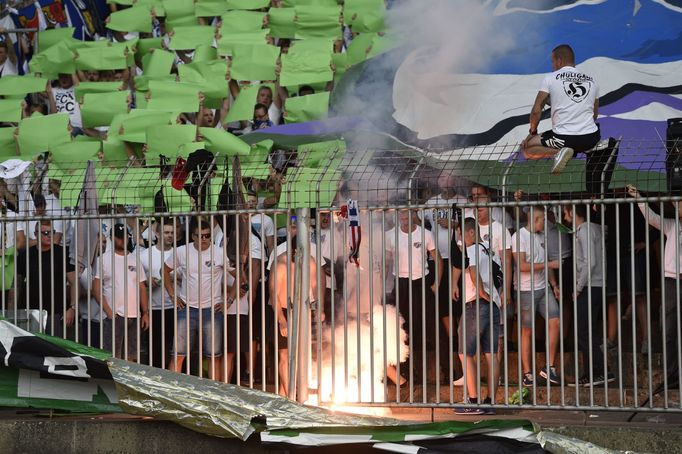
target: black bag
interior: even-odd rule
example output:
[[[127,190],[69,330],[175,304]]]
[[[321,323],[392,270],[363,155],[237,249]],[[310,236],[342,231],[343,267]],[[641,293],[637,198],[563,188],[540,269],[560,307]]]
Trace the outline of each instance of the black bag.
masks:
[[[503,287],[504,279],[503,272],[500,265],[493,259],[492,259],[491,255],[489,251],[483,244],[479,243],[484,250],[485,254],[489,256],[492,263],[492,277],[494,286],[498,291]]]

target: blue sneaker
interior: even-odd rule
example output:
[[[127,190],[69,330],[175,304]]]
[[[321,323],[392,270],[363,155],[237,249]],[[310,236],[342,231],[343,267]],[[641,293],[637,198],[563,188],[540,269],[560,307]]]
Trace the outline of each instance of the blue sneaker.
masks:
[[[464,406],[460,407],[454,407],[454,413],[460,415],[481,415],[485,414],[485,410],[483,408],[471,406]],[[464,402],[463,405],[470,405],[470,402]]]
[[[494,415],[496,414],[496,410],[492,407],[487,407],[489,408],[483,408],[483,414],[488,415]],[[491,397],[487,397],[482,403],[482,404],[487,405],[492,405]]]
[[[557,375],[555,367],[546,367],[540,370],[540,376],[547,380],[554,385],[561,385],[561,378]]]

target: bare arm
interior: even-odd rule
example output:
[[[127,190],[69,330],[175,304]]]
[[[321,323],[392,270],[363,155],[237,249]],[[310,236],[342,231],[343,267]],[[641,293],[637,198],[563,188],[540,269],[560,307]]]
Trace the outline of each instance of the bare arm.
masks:
[[[598,117],[599,103],[599,98],[595,99],[593,110],[593,119],[596,121]]]
[[[540,120],[542,112],[542,108],[549,95],[547,92],[539,91],[537,95],[533,106],[530,115],[530,130],[531,134],[537,134],[537,130]]]
[[[440,284],[442,278],[443,272],[443,262],[441,258],[437,248],[435,248],[429,252],[436,265],[437,274],[434,283],[434,288],[437,289]]]
[[[478,284],[483,282],[479,274],[476,266],[470,266],[467,270],[472,281],[476,287],[478,291],[478,295],[479,297],[488,301],[492,301],[490,297],[485,291],[484,286]]]
[[[113,313],[101,290],[101,280],[98,278],[94,278],[92,285],[92,292],[93,296],[102,309],[110,320],[114,319],[113,318]]]

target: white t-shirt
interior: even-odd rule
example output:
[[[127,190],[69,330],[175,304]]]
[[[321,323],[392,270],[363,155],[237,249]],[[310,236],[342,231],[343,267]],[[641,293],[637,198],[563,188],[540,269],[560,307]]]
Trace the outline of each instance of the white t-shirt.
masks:
[[[545,76],[538,91],[549,93],[551,106],[552,129],[556,134],[575,135],[583,135],[597,131],[597,126],[594,120],[594,104],[599,95],[599,88],[596,82],[592,77],[581,72],[574,67],[566,66]]]
[[[13,75],[18,75],[18,71],[16,65],[8,58],[7,58],[4,64],[0,65],[0,77],[4,76]],[[7,45],[11,45],[13,44],[9,44]]]
[[[340,232],[335,229],[320,229],[319,234],[320,252],[321,256],[325,262],[329,261],[333,264],[341,254],[344,247]],[[331,276],[326,276],[326,288],[332,289],[332,281]],[[312,242],[310,247],[316,247],[316,243]],[[332,235],[334,243],[332,252]],[[313,231],[313,235],[318,232]]]
[[[266,237],[275,237],[275,229],[273,220],[269,216],[260,214],[255,214],[251,216],[251,226],[258,234],[264,241]]]
[[[544,235],[530,232],[525,226],[512,236],[512,253],[525,253],[527,263],[545,263],[545,258]],[[532,271],[534,273],[520,271],[520,284],[516,283],[520,291],[540,290],[546,288],[546,278],[544,269]],[[514,273],[514,280],[518,274]]]
[[[488,244],[492,244],[491,253],[494,260],[501,265],[502,261],[501,253],[505,250],[511,249],[512,245],[512,239],[510,234],[497,220],[487,225],[479,225],[479,232],[481,240]],[[491,225],[492,227],[492,235],[491,232]]]
[[[199,252],[193,243],[177,247],[176,253],[166,259],[165,264],[177,272],[178,278],[181,280],[177,295],[190,307],[205,309],[222,302],[224,259],[224,253],[222,248],[216,246],[210,247],[204,251]]]
[[[81,274],[79,278],[80,286],[78,297],[79,297],[78,309],[80,317],[84,319],[99,322],[101,317],[102,320],[107,318],[106,314],[102,311],[100,306],[97,302],[94,294],[91,289],[89,299],[87,289],[89,288],[92,281],[92,269],[88,267]]]
[[[15,246],[15,229],[20,231],[20,225],[24,225],[24,221],[16,225],[14,222],[10,222],[4,219],[11,219],[16,217],[18,215],[13,211],[7,209],[6,214],[4,218],[0,218],[0,250],[7,248],[11,248]]]
[[[467,198],[456,194],[453,198],[446,199],[439,195],[428,200],[425,204],[439,207],[430,209],[424,211],[424,218],[430,222],[431,226],[431,230],[438,244],[439,255],[444,259],[449,258],[451,240],[454,236],[454,232],[440,226],[437,223],[439,219],[447,219],[452,216],[451,209],[452,205],[456,203],[467,203]],[[454,222],[450,222],[454,231]]]
[[[499,223],[507,229],[516,229],[516,224],[512,218],[507,211],[500,207],[490,207],[490,219]],[[476,219],[476,216],[472,208],[466,208],[464,211],[464,219],[469,218]]]
[[[237,303],[233,303],[227,310],[227,315],[236,315],[238,310],[240,315],[249,315],[249,309],[250,291],[241,297]],[[261,249],[261,243],[255,235],[251,234],[250,237],[250,243],[251,259],[262,260]],[[249,283],[249,274],[242,273],[239,277],[241,283]],[[232,286],[235,282],[235,278],[229,273],[227,273],[227,285]]]
[[[281,120],[281,111],[276,105],[274,101],[273,101],[268,109],[268,115],[269,119],[273,124],[274,125],[279,125],[279,124]]]
[[[466,252],[470,266],[476,266],[480,279],[479,284],[482,284],[485,292],[490,295],[495,303],[500,307],[500,298],[498,293],[494,286],[490,285],[491,275],[490,265],[488,257],[482,245],[480,244],[474,244],[466,248]],[[478,294],[476,284],[472,279],[468,270],[464,271],[465,293],[466,302],[475,301]]]
[[[52,88],[52,93],[57,109],[57,113],[65,113],[69,114],[71,126],[80,128],[83,126],[81,116],[80,107],[76,99],[74,87],[63,89],[59,87]]]
[[[398,237],[399,244],[396,252],[395,241],[395,228],[386,232],[385,237],[385,244],[386,250],[394,253],[394,261],[398,260],[398,278],[410,278],[414,280],[422,278],[428,275],[428,269],[425,265],[428,257],[428,252],[435,250],[435,244],[432,233],[416,225],[411,235],[404,232],[398,227],[399,232]],[[421,258],[423,252],[425,257]]]
[[[174,254],[172,250],[167,250],[162,253],[155,245],[148,249],[140,248],[140,261],[146,273],[150,278],[150,280],[157,280],[158,286],[152,289],[151,298],[151,309],[153,310],[173,308],[173,303],[161,282],[162,278],[162,268],[165,261]]]
[[[113,252],[106,252],[96,261],[95,278],[101,281],[103,295],[112,309],[118,315],[133,318],[138,318],[138,302],[140,291],[140,282],[146,282],[146,275],[143,268],[139,267],[135,254],[120,255]]]
[[[270,254],[267,267],[267,270],[270,270],[274,262],[275,258],[275,253],[278,258],[281,254],[286,254],[287,250],[287,243],[286,241],[276,246],[276,251]],[[317,249],[315,244],[311,243],[310,248],[310,256],[316,260],[317,256]],[[324,266],[326,263],[325,257],[321,256],[321,262],[319,266]]]

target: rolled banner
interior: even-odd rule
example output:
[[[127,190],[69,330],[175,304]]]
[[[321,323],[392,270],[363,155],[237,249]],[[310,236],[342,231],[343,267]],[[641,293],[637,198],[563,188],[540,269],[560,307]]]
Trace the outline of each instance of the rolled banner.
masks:
[[[213,42],[215,35],[215,27],[196,25],[194,26],[176,26],[173,31],[168,48],[172,50],[193,50],[198,46],[204,44],[210,44]]]
[[[300,5],[295,7],[296,19],[296,29],[295,38],[300,39],[319,37],[324,37],[336,39],[341,39],[342,35],[342,26],[340,21],[341,15],[341,6]]]
[[[230,133],[222,129],[217,128],[201,127],[198,132],[203,136],[206,150],[216,153],[224,154],[228,156],[243,155],[247,155],[250,153],[251,147],[242,140]]]
[[[29,75],[20,76],[18,75],[7,75],[0,78],[0,95],[5,96],[13,96],[24,95],[30,93],[44,92],[50,80],[46,78]]]
[[[21,121],[22,115],[22,105],[23,99],[0,99],[0,122],[6,122],[17,123]]]
[[[284,108],[284,117],[287,123],[298,123],[322,119],[327,117],[329,104],[330,95],[327,91],[319,93],[303,96],[291,97],[286,100]]]
[[[69,129],[69,114],[52,114],[50,115],[37,115],[21,120],[17,139],[20,155],[26,157],[32,158],[37,154],[47,151],[52,147],[72,141]],[[37,135],[36,131],[41,131]]]
[[[151,7],[148,5],[140,5],[114,12],[109,15],[109,20],[106,26],[108,29],[121,32],[137,32],[152,33],[152,22]]]
[[[84,127],[89,128],[100,126],[108,126],[116,114],[127,113],[129,104],[130,91],[126,90],[106,93],[89,93],[84,95],[84,101],[81,107],[81,114]]]
[[[280,84],[285,87],[289,86],[309,84],[331,81],[333,78],[333,73],[331,67],[331,53],[322,53],[306,50],[297,51],[292,48],[289,53],[281,56],[281,65]]]
[[[294,21],[296,13],[294,8],[270,8],[268,14],[269,18],[268,22],[271,36],[278,38],[284,38],[293,39],[296,34],[296,24]]]
[[[267,44],[234,44],[234,48],[232,63],[230,70],[231,77],[236,80],[276,80],[275,68],[280,54],[279,47]]]

